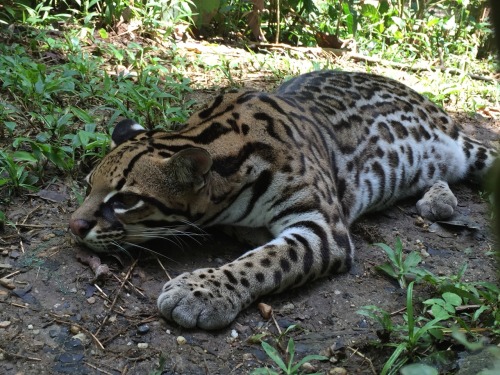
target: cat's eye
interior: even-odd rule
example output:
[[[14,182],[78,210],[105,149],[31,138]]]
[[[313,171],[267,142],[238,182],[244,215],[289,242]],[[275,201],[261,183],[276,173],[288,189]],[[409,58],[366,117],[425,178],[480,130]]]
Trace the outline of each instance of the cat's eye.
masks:
[[[112,204],[113,209],[129,209],[133,207],[140,201],[140,197],[138,195],[132,194],[119,194],[114,197],[114,198],[111,204]]]

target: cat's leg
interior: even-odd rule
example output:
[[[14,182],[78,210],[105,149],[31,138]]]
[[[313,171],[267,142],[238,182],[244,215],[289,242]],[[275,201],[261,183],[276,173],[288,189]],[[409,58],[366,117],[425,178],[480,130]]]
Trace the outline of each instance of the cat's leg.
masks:
[[[447,182],[440,180],[430,187],[430,188],[417,203],[416,207],[418,212],[421,216],[433,221],[446,219],[452,216],[457,205],[457,199],[449,187]]]

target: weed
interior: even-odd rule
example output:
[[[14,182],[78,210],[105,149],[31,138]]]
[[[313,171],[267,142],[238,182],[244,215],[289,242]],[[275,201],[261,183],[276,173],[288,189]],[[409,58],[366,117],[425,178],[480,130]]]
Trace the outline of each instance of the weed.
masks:
[[[285,374],[293,375],[300,374],[300,369],[304,363],[313,360],[326,360],[329,358],[319,355],[308,355],[294,365],[295,349],[295,343],[293,338],[289,338],[287,346],[285,350],[288,360],[282,358],[278,350],[263,340],[269,334],[265,333],[260,333],[249,338],[249,342],[254,343],[260,342],[262,347],[266,353],[283,372]],[[284,338],[292,331],[301,328],[294,324],[289,326],[275,338],[278,348],[282,348],[281,343]],[[263,368],[257,368],[250,373],[254,375],[263,374],[278,374],[280,373],[267,367]]]
[[[453,322],[466,332],[475,333],[478,326],[478,332],[484,332],[485,328],[495,335],[500,331],[500,308],[499,289],[495,284],[485,282],[467,283],[462,281],[467,265],[462,266],[457,274],[450,277],[437,276],[430,272],[417,267],[419,261],[416,257],[405,264],[407,259],[403,259],[401,241],[397,238],[394,250],[384,244],[378,244],[388,255],[390,262],[383,265],[380,269],[398,280],[405,280],[405,275],[412,273],[418,275],[420,281],[428,283],[436,288],[437,296],[423,301],[424,308],[420,314],[415,314],[413,300],[413,281],[407,287],[406,311],[403,324],[394,324],[390,313],[376,306],[364,306],[357,312],[375,321],[382,327],[377,333],[383,345],[395,347],[394,351],[383,367],[381,374],[394,374],[400,367],[403,374],[435,374],[435,370],[424,365],[415,365],[403,367],[410,360],[416,360],[432,346],[450,332],[448,326],[449,322]],[[432,319],[426,318],[427,313],[431,315]]]
[[[165,365],[167,360],[167,357],[164,356],[163,353],[160,353],[158,364],[157,368],[150,372],[149,375],[162,375],[164,372]]]
[[[391,374],[395,374],[403,365],[416,356],[418,357],[417,351],[421,350],[425,352],[432,344],[434,337],[442,337],[442,330],[444,327],[439,323],[447,318],[443,315],[437,316],[430,320],[423,317],[417,317],[414,312],[413,297],[413,288],[414,282],[410,282],[407,289],[406,308],[406,312],[404,315],[405,324],[393,324],[390,320],[390,316],[388,312],[373,306],[364,306],[358,313],[371,318],[382,324],[383,328],[390,333],[398,333],[400,343],[387,343],[384,345],[395,347],[394,351],[385,364],[381,372],[382,375]]]
[[[295,349],[295,345],[294,340],[290,337],[287,347],[286,352],[288,356],[288,361],[283,360],[278,350],[263,340],[261,344],[266,353],[273,361],[283,372],[285,374],[290,375],[301,374],[300,370],[303,364],[312,360],[327,360],[328,358],[324,356],[318,355],[308,355],[302,359],[298,362],[294,364]],[[250,373],[253,375],[266,374],[270,375],[279,374],[279,372],[273,370],[266,367],[262,368],[255,369]]]
[[[385,252],[389,259],[389,262],[376,267],[379,270],[394,278],[398,281],[401,288],[406,288],[407,278],[414,278],[414,276],[423,277],[428,273],[417,266],[421,261],[420,255],[414,251],[405,256],[404,257],[402,242],[398,236],[394,247],[394,250],[384,243],[376,243],[375,245],[381,248]]]
[[[0,150],[0,188],[6,188],[8,192],[8,195],[15,194],[19,194],[22,189],[31,190],[36,190],[34,184],[38,181],[37,177],[30,173],[31,166],[38,161],[30,154],[26,152],[20,151],[13,153],[9,153]]]

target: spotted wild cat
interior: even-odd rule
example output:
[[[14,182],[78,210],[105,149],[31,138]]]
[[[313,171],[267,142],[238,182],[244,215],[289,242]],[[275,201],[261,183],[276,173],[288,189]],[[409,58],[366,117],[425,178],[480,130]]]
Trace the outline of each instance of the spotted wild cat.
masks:
[[[348,227],[365,212],[383,209],[401,198],[428,191],[416,205],[420,214],[432,220],[449,217],[458,203],[447,184],[468,176],[482,177],[494,160],[496,152],[462,133],[446,113],[430,101],[399,82],[379,76],[362,73],[333,71],[319,71],[299,76],[283,84],[273,93],[244,90],[219,95],[205,108],[193,114],[184,128],[175,132],[147,131],[130,120],[120,121],[113,134],[114,148],[87,177],[91,192],[70,219],[71,230],[82,243],[98,252],[111,251],[116,243],[140,243],[164,227],[162,235],[172,235],[186,229],[190,222],[199,226],[224,225],[267,228],[273,239],[222,267],[200,269],[185,273],[166,283],[157,302],[163,316],[183,326],[216,329],[230,324],[240,311],[261,296],[299,286],[329,273],[346,271],[355,255]]]

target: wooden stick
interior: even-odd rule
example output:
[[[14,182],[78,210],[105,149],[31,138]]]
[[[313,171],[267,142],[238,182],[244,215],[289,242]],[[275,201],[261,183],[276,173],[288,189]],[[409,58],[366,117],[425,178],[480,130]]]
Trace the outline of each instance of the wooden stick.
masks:
[[[377,373],[375,369],[371,360],[360,352],[358,351],[360,350],[352,348],[348,346],[347,345],[347,349],[351,350],[353,353],[354,354],[359,356],[364,359],[368,361],[369,365],[371,370],[374,375],[377,375]]]
[[[138,257],[130,267],[122,282],[121,283],[119,288],[108,310],[108,311],[101,324],[95,333],[96,337],[98,335],[108,320],[111,312],[113,309],[116,303],[121,291],[127,280],[130,276],[138,261]]]
[[[17,354],[9,352],[1,348],[0,347],[0,351],[4,353],[6,354],[4,355],[10,356],[15,358],[32,360],[33,361],[41,361],[41,359],[39,358],[34,357],[24,356]]]

